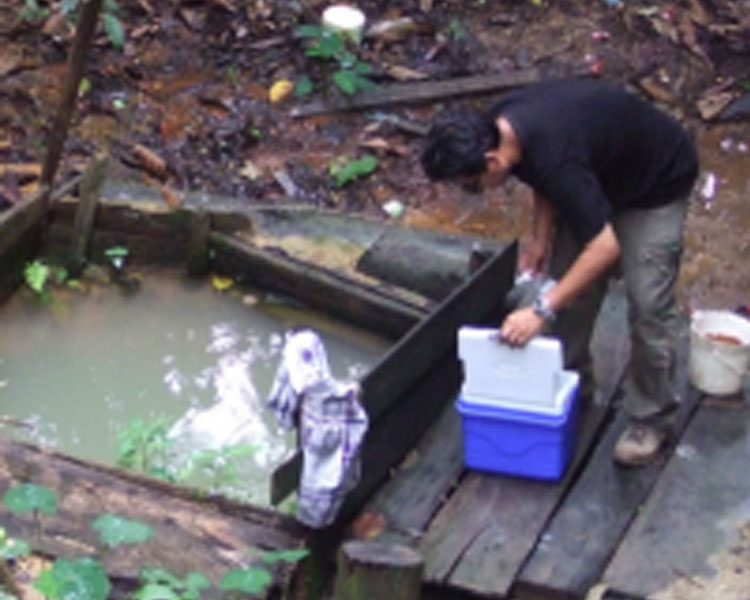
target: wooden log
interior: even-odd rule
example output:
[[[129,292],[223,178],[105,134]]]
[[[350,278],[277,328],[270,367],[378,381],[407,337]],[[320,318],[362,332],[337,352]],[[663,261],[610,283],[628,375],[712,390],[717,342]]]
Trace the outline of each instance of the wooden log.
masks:
[[[186,262],[188,275],[195,277],[203,276],[207,274],[210,267],[209,248],[208,244],[211,227],[211,219],[209,214],[203,211],[199,211],[191,214],[188,225],[188,234],[187,255]]]
[[[111,576],[128,579],[137,579],[142,566],[161,566],[180,576],[199,569],[216,585],[227,571],[247,565],[248,548],[281,550],[299,547],[305,541],[305,532],[293,519],[271,511],[219,497],[211,497],[193,490],[116,468],[90,463],[52,451],[0,439],[0,490],[6,490],[19,483],[37,483],[55,491],[58,499],[56,514],[42,515],[43,536],[39,535],[39,524],[32,514],[12,514],[0,503],[0,520],[10,536],[27,541],[34,550],[52,556],[73,557],[99,554]],[[121,546],[105,552],[91,523],[104,512],[146,522],[155,532],[149,541],[133,546]]]
[[[395,228],[389,228],[362,254],[355,268],[363,273],[416,292],[434,300],[441,300],[468,278],[471,254],[474,246],[481,242],[477,239],[469,236],[459,235],[450,236]],[[494,251],[504,246],[495,242],[492,246]],[[482,240],[483,245],[489,244],[486,240]]]
[[[293,109],[291,114],[295,117],[306,117],[320,114],[395,105],[400,104],[438,101],[459,96],[495,92],[534,83],[540,79],[540,72],[533,68],[505,73],[487,74],[440,81],[414,82],[406,84],[396,84],[376,88],[366,93],[333,101],[329,100],[315,101]]]
[[[107,154],[96,156],[84,176],[80,186],[79,201],[75,216],[72,238],[67,260],[67,268],[71,278],[78,278],[86,263],[88,245],[94,221],[100,191],[106,175],[109,157]]]
[[[71,52],[68,61],[68,73],[65,78],[61,101],[52,123],[48,143],[48,148],[43,167],[41,180],[44,185],[50,186],[54,178],[63,150],[79,89],[79,85],[82,78],[87,53],[93,38],[103,0],[89,0],[82,3],[76,24],[76,31]]]
[[[320,309],[388,337],[401,336],[425,315],[423,309],[389,295],[374,287],[366,285],[327,269],[277,253],[261,249],[241,240],[212,231],[210,235],[210,243],[216,253],[213,264],[218,271],[233,275],[247,283],[285,293],[316,309]]]
[[[416,551],[405,546],[354,540],[343,544],[338,555],[338,566],[334,586],[334,600],[368,600],[372,599],[393,600],[418,600],[420,596],[421,580],[423,568],[423,557]]]

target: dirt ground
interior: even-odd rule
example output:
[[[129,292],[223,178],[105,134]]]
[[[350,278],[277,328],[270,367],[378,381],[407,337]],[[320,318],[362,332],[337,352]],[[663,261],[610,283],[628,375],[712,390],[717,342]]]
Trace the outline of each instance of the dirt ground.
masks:
[[[250,203],[303,204],[391,219],[389,208],[404,209],[398,219],[410,226],[439,228],[501,238],[522,237],[528,223],[528,190],[513,182],[494,192],[474,196],[449,185],[431,185],[418,168],[420,137],[392,123],[388,116],[424,125],[448,100],[294,119],[292,109],[322,95],[340,97],[321,58],[306,56],[304,42],[294,33],[300,24],[317,23],[326,4],[320,0],[195,0],[173,3],[133,0],[114,13],[125,32],[125,46],[118,50],[101,29],[92,48],[58,179],[63,180],[82,170],[97,150],[106,148],[114,157],[110,176],[144,181],[160,189],[165,201],[175,206],[188,189],[232,196]],[[748,153],[750,126],[740,117],[724,123],[722,111],[732,99],[743,98],[749,84],[745,67],[750,47],[749,2],[709,0],[650,2],[630,0],[464,0],[363,0],[360,4],[371,24],[407,19],[388,36],[367,36],[358,50],[359,59],[372,65],[371,79],[380,86],[538,67],[544,77],[582,71],[623,83],[680,118],[698,140],[703,170],[689,218],[680,294],[686,307],[733,307],[750,302],[747,231],[750,224]],[[36,185],[51,120],[60,99],[66,53],[73,35],[73,19],[61,14],[62,2],[39,2],[40,12],[25,20],[19,17],[26,0],[0,0],[0,206],[10,206]],[[331,163],[366,155],[378,157],[375,172],[338,188],[329,173]],[[297,82],[307,76],[316,86],[312,96],[269,102],[269,89],[281,79]],[[481,105],[494,96],[461,98]]]

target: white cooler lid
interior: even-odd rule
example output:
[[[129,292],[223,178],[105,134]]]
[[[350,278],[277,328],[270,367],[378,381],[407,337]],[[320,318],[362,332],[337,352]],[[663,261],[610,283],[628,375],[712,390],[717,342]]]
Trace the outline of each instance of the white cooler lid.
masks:
[[[559,384],[559,374],[563,369],[562,344],[557,338],[537,336],[520,349],[498,342],[498,328],[461,326],[458,333],[458,355],[464,366],[464,380],[461,393],[467,396],[511,400],[516,403],[551,407],[555,405]]]

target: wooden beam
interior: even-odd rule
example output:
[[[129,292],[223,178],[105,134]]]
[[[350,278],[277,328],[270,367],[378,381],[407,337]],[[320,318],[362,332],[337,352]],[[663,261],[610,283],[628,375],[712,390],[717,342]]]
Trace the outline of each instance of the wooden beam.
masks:
[[[87,170],[80,186],[79,201],[75,216],[72,238],[68,254],[67,265],[69,275],[73,278],[79,277],[86,263],[88,245],[93,227],[100,191],[106,175],[109,157],[106,153],[94,158]]]
[[[365,93],[337,100],[319,100],[292,109],[292,117],[305,117],[327,113],[367,109],[383,106],[412,103],[434,102],[461,96],[502,91],[534,83],[540,79],[540,72],[533,68],[504,73],[486,74],[440,81],[414,82],[406,84],[396,84],[378,87]]]
[[[63,150],[79,89],[79,85],[83,75],[87,53],[93,38],[103,0],[85,0],[81,5],[76,24],[76,31],[68,62],[68,72],[65,78],[61,101],[50,128],[50,134],[47,146],[48,148],[43,167],[41,179],[43,185],[50,186],[53,181]]]
[[[232,274],[243,281],[287,294],[316,309],[320,309],[388,337],[398,337],[408,330],[425,315],[422,309],[385,293],[373,286],[369,286],[330,270],[277,253],[261,249],[246,242],[214,231],[210,236],[210,242],[215,251],[214,266],[218,271]]]

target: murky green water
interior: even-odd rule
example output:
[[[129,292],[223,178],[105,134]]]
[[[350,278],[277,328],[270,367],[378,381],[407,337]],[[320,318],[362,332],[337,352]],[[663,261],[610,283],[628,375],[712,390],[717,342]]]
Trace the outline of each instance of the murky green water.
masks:
[[[146,426],[162,419],[170,426],[182,418],[182,442],[174,459],[183,465],[186,455],[201,449],[250,444],[252,456],[241,458],[234,482],[225,469],[218,475],[216,468],[200,476],[202,483],[259,504],[268,503],[268,473],[294,449],[294,435],[280,428],[265,404],[279,362],[284,333],[295,327],[310,326],[322,335],[334,377],[357,377],[368,371],[390,343],[317,314],[257,295],[235,291],[217,292],[210,283],[185,282],[176,275],[145,276],[139,293],[126,297],[110,286],[92,286],[86,293],[62,290],[52,305],[42,305],[26,293],[18,293],[0,308],[0,414],[26,420],[34,429],[0,428],[0,433],[54,448],[82,458],[112,464],[118,459],[118,432],[140,418]]]

